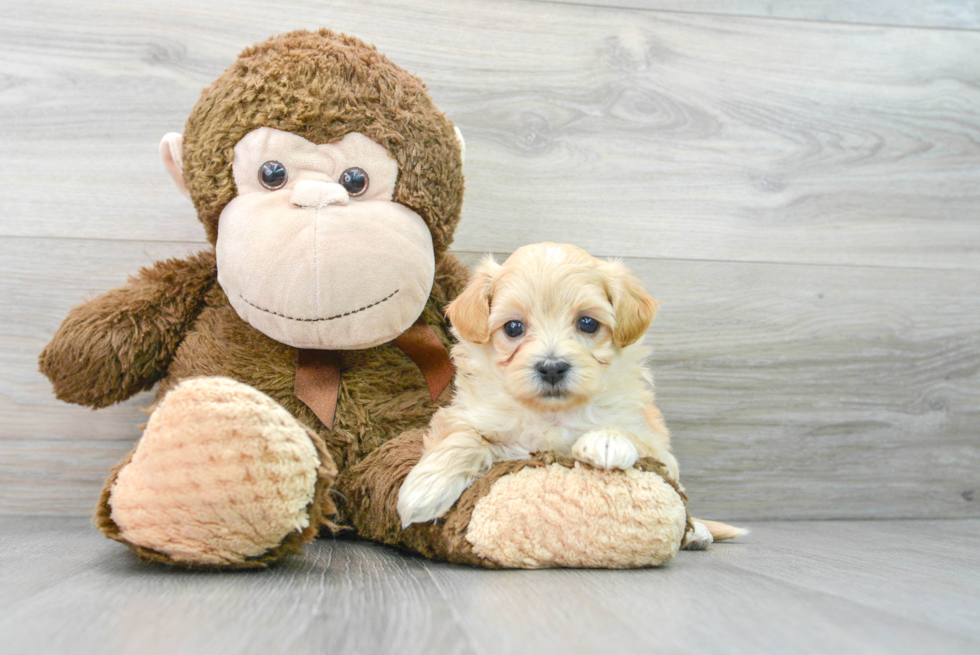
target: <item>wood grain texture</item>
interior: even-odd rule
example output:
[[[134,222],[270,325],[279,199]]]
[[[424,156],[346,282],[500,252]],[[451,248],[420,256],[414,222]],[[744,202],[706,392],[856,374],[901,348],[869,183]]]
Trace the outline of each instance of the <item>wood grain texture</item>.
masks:
[[[230,12],[219,3],[183,0],[163,6],[54,1],[5,4],[0,36],[4,43],[0,146],[6,154],[0,168],[7,187],[0,201],[0,235],[195,241],[203,237],[186,204],[173,192],[154,156],[160,134],[180,127],[201,87],[209,83],[246,44],[287,29],[325,25],[362,36],[426,79],[439,106],[461,127],[468,140],[468,194],[457,249],[510,251],[525,243],[551,239],[580,243],[601,254],[684,259],[977,269],[980,265],[980,117],[980,32],[870,27],[511,1],[439,3],[390,0],[360,3],[241,2]]]
[[[934,626],[965,637],[976,637],[980,622],[980,559],[975,544],[980,524],[976,521],[879,521],[873,522],[852,521],[848,522],[786,522],[760,525],[751,535],[752,544],[766,544],[760,549],[718,549],[713,555],[726,563],[754,574],[766,576],[800,588],[832,595],[846,602],[879,609],[902,617],[913,624]]]
[[[267,574],[203,573],[143,566],[81,521],[31,523],[30,533],[14,533],[8,519],[3,519],[3,592],[0,608],[1,652],[18,653],[310,653],[314,652],[377,653],[382,646],[387,652],[416,653],[472,653],[465,634],[453,620],[453,609],[441,598],[421,561],[365,544],[325,544]]]
[[[115,466],[131,449],[141,432],[136,428],[138,414],[136,408],[130,408],[129,417],[134,424],[129,430],[130,439],[66,439],[62,438],[0,439],[0,514],[13,514],[84,517],[93,515],[101,489],[111,467]],[[91,423],[84,415],[75,417],[78,424],[91,430]],[[41,418],[38,423],[42,425],[46,422]]]
[[[972,523],[946,546],[932,547],[934,531],[942,531],[947,523],[929,522],[927,534],[917,531],[914,523],[859,522],[855,523],[752,524],[753,533],[742,543],[718,544],[705,553],[683,552],[663,570],[612,572],[574,571],[546,572],[529,583],[525,572],[503,572],[490,584],[476,571],[459,568],[441,570],[444,594],[456,608],[465,625],[483,643],[493,643],[500,652],[554,652],[554,634],[561,634],[581,652],[609,652],[612,643],[629,643],[623,652],[786,653],[893,653],[950,649],[968,653],[977,647],[980,579],[972,571],[978,556],[969,550],[969,534],[976,535],[977,525]],[[876,545],[897,533],[919,547],[898,566],[876,554]],[[877,584],[877,596],[865,586],[851,584],[850,574],[860,570]],[[795,566],[797,575],[785,573]]]
[[[649,335],[660,405],[668,420],[694,513],[717,518],[919,518],[980,516],[980,441],[977,437],[980,389],[980,274],[966,271],[934,271],[640,259],[626,261],[662,305]],[[98,412],[57,402],[36,366],[36,356],[70,307],[93,294],[113,287],[154,258],[181,256],[198,248],[196,244],[0,237],[0,273],[7,282],[0,301],[9,310],[0,337],[0,462],[0,512],[87,514],[96,500],[104,474],[136,441],[151,393]],[[460,253],[465,262],[476,261],[477,253]]]
[[[156,157],[158,138],[180,128],[198,94],[247,44],[290,29],[325,25],[364,37],[428,82],[437,102],[462,128],[468,141],[468,196],[455,248],[472,260],[479,251],[508,252],[529,241],[554,240],[576,242],[598,255],[625,256],[664,306],[651,334],[660,403],[671,425],[694,512],[719,518],[980,517],[980,208],[980,33],[939,29],[904,29],[503,0],[495,3],[382,0],[359,3],[241,2],[233,10],[211,0],[121,5],[107,0],[0,2],[0,122],[0,280],[0,512],[87,515],[105,474],[138,437],[151,393],[96,413],[57,402],[36,369],[36,355],[73,304],[122,283],[143,264],[203,248],[203,232],[190,205],[175,192]],[[925,26],[948,3],[890,5]],[[884,5],[823,2],[808,10],[885,12]],[[770,11],[788,11],[805,5],[781,3]],[[727,13],[719,0],[704,10]]]
[[[76,652],[123,653],[269,652],[430,653],[534,653],[542,655],[606,652],[711,653],[870,653],[975,652],[980,646],[980,559],[974,546],[980,535],[980,521],[757,523],[742,542],[714,546],[706,552],[681,552],[666,568],[630,571],[486,571],[435,563],[362,542],[319,540],[304,553],[267,572],[208,574],[141,564],[124,547],[104,539],[82,520],[0,517],[0,650],[11,655]]]
[[[976,0],[864,0],[860,2],[849,2],[837,0],[709,0],[595,0],[535,0],[540,2],[637,9],[652,11],[669,11],[751,17],[914,27],[936,27],[956,29],[980,29],[980,2]]]

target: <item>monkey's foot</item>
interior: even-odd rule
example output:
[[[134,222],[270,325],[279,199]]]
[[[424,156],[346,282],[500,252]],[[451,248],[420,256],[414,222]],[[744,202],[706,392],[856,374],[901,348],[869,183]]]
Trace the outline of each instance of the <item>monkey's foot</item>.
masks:
[[[494,568],[588,567],[593,568],[630,568],[660,565],[674,557],[690,527],[683,492],[667,476],[662,463],[644,457],[628,470],[601,470],[549,452],[528,459],[497,463],[462,494],[458,502],[442,518],[402,529],[396,509],[400,485],[422,453],[422,432],[408,433],[385,444],[338,480],[338,488],[349,502],[342,511],[362,536],[415,550],[431,558]]]
[[[186,380],[167,393],[151,415],[145,431],[137,446],[108,477],[95,518],[101,532],[133,548],[143,559],[190,566],[213,567],[261,567],[294,551],[313,539],[335,509],[327,494],[336,476],[335,467],[321,440],[272,399],[251,387],[226,378],[198,378]]]

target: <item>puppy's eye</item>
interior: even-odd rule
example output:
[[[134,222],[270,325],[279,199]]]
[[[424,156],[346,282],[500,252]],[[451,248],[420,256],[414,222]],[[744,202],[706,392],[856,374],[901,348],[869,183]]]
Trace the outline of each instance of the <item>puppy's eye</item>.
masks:
[[[578,319],[577,326],[578,330],[587,334],[593,334],[600,328],[600,323],[592,317],[585,316]]]
[[[286,168],[280,162],[274,161],[266,161],[260,168],[258,174],[260,183],[266,188],[270,190],[276,190],[281,188],[286,184],[288,177]]]
[[[503,326],[503,329],[505,335],[511,338],[515,338],[524,333],[524,325],[519,321],[510,321]]]
[[[363,169],[357,167],[353,167],[344,171],[340,177],[339,182],[345,189],[351,197],[356,197],[364,194],[367,190],[369,183],[369,178],[367,174]]]

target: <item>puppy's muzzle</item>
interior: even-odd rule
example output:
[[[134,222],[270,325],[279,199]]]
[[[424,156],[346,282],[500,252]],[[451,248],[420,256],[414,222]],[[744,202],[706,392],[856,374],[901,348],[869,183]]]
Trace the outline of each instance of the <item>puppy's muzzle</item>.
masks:
[[[553,387],[558,386],[571,368],[571,364],[566,359],[550,358],[538,361],[535,365],[535,369],[542,381]]]

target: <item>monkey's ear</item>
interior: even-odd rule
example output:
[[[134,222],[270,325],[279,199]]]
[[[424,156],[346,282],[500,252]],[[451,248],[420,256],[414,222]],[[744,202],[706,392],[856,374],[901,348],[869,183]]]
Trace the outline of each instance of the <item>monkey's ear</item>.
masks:
[[[634,343],[644,336],[653,320],[659,305],[643,288],[637,278],[624,266],[618,262],[604,262],[601,267],[606,277],[608,293],[612,303],[615,315],[615,325],[613,331],[613,342],[620,347],[624,347]]]
[[[182,152],[183,138],[181,133],[172,132],[165,135],[161,141],[160,146],[160,152],[161,158],[168,172],[179,190],[185,197],[190,198],[190,193],[183,178],[182,169]]]
[[[459,128],[454,125],[454,130],[460,149],[461,161],[465,162],[465,142],[462,134]]]
[[[494,276],[501,266],[489,255],[477,268],[463,292],[446,307],[446,314],[459,336],[466,341],[482,344],[489,340],[489,323],[491,288]]]

